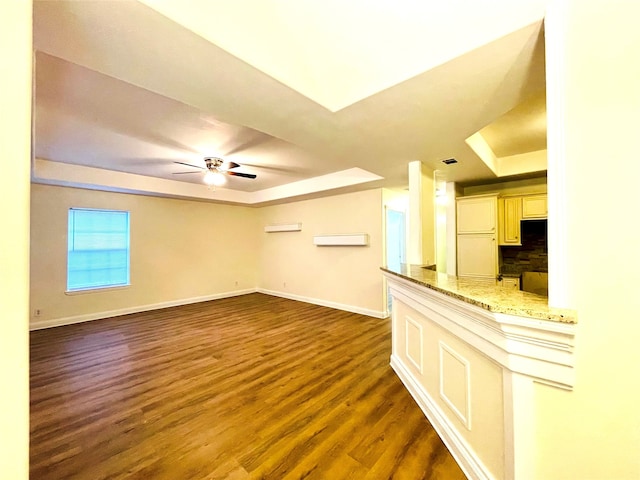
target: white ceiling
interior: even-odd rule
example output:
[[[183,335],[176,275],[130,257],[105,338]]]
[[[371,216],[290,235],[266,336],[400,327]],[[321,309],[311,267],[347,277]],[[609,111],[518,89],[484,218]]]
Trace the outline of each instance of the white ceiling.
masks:
[[[258,205],[308,196],[382,186],[401,189],[407,184],[407,163],[418,159],[432,168],[444,170],[449,181],[470,182],[496,178],[496,174],[463,140],[498,120],[482,134],[498,156],[527,151],[544,144],[545,129],[540,127],[540,98],[544,109],[544,44],[542,36],[543,0],[428,1],[368,0],[305,2],[293,0],[238,0],[231,2],[202,0],[38,1],[34,3],[35,92],[34,181],[38,182],[196,198]],[[256,180],[228,176],[227,186],[211,191],[202,186],[202,174],[174,175],[189,169],[173,161],[202,165],[204,156],[219,156],[243,165],[237,171],[257,174]],[[455,156],[460,163],[446,167],[440,161]]]

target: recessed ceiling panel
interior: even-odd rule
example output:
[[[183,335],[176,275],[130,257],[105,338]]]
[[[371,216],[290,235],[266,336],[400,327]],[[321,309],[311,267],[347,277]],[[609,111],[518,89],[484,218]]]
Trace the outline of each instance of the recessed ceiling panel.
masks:
[[[225,123],[188,105],[38,51],[36,58],[35,156],[43,159],[196,183],[202,183],[202,176],[195,167],[194,174],[175,174],[190,169],[173,162],[182,162],[204,167],[204,156],[217,156],[241,164],[235,171],[259,175],[257,179],[228,178],[231,188],[246,191],[254,191],[277,186],[304,178],[303,161],[313,161],[308,153],[291,144],[250,128]]]
[[[332,111],[338,110],[453,59],[525,26],[541,20],[544,14],[545,0],[518,1],[506,0],[471,1],[467,0],[429,1],[403,0],[326,0],[319,2],[292,0],[247,0],[232,2],[213,2],[206,0],[183,2],[160,0],[140,0],[147,5]]]
[[[546,113],[546,95],[542,92],[528,99],[494,121],[479,132],[498,158],[542,150],[546,149],[547,130]]]

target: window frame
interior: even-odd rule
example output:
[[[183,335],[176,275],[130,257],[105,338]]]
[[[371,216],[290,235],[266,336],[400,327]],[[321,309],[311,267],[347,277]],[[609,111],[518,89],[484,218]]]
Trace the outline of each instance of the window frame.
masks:
[[[66,267],[66,285],[65,294],[72,295],[100,291],[121,289],[131,287],[131,213],[127,210],[123,210],[99,208],[73,207],[69,207],[67,214],[67,244]],[[72,217],[72,213],[77,211],[86,212],[95,212],[121,214],[126,214],[126,281],[123,283],[106,283],[102,285],[93,285],[74,288],[70,288],[69,279],[70,281],[70,254],[73,250],[70,249],[72,240],[71,235],[78,233],[73,228],[71,223]],[[95,251],[105,251],[99,249]]]

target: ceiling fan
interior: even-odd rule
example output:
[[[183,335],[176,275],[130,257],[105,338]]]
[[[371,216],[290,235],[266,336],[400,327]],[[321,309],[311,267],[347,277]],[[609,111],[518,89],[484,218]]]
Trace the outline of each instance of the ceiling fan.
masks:
[[[220,186],[226,183],[225,175],[236,176],[246,178],[255,179],[258,175],[232,171],[232,170],[241,166],[241,165],[234,162],[226,161],[218,157],[205,157],[204,159],[206,167],[204,167],[182,162],[174,161],[174,163],[184,165],[206,171],[203,181],[210,186]],[[174,174],[186,174],[201,173],[196,171],[191,171],[187,172],[174,172]]]

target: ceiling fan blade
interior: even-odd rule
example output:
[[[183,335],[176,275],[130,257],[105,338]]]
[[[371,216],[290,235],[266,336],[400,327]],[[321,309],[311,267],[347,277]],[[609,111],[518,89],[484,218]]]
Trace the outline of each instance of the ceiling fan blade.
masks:
[[[206,168],[204,167],[199,166],[183,162],[176,161],[172,162],[174,163],[187,166],[194,168],[200,169],[202,170],[206,170]]]
[[[306,173],[305,170],[299,167],[289,166],[285,166],[279,167],[275,166],[265,165],[254,163],[249,163],[245,162],[242,166],[266,170],[275,172],[292,173]]]
[[[188,171],[184,172],[172,172],[172,174],[201,174],[201,172],[199,171]]]
[[[239,177],[255,179],[258,176],[254,174],[243,173],[239,172],[228,171],[226,172],[228,175],[235,176],[239,176]]]
[[[225,162],[226,169],[229,170],[236,168],[241,166],[241,165],[231,161],[227,161],[229,162]]]

